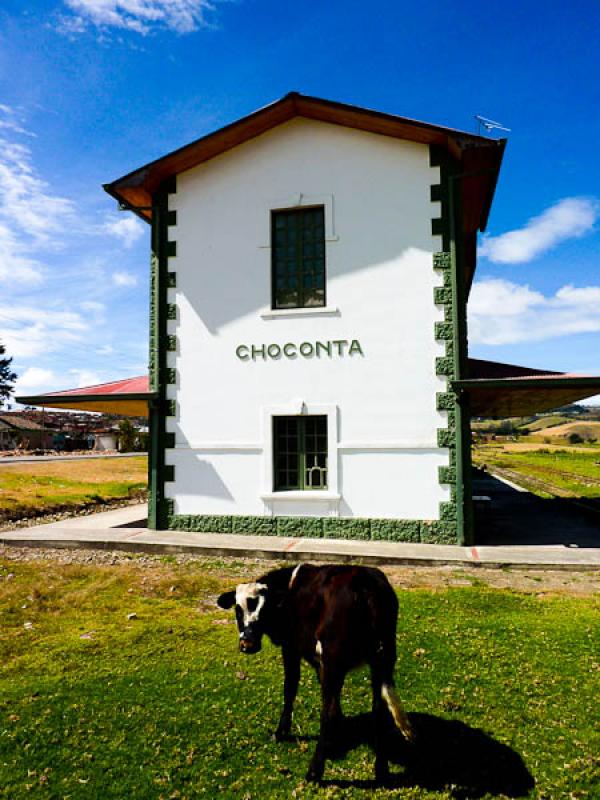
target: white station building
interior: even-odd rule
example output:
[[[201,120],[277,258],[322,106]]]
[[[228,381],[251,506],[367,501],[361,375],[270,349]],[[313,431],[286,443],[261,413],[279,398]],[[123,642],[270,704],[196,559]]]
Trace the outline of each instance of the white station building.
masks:
[[[292,93],[275,103],[131,173],[105,187],[121,204],[152,224],[150,383],[115,384],[24,400],[98,409],[107,409],[107,397],[125,412],[150,413],[150,527],[205,531],[463,543],[472,540],[469,421],[471,413],[497,413],[547,407],[594,393],[599,385],[563,375],[470,361],[467,356],[466,302],[474,273],[477,231],[485,228],[506,142]]]

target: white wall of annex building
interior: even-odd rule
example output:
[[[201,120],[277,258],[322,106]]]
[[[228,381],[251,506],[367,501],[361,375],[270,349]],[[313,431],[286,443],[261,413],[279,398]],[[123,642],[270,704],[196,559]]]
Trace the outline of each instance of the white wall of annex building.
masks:
[[[176,514],[300,514],[438,519],[438,502],[449,499],[449,488],[439,485],[437,467],[448,463],[448,451],[436,448],[436,429],[446,425],[446,413],[436,411],[435,391],[445,391],[445,380],[435,375],[435,357],[444,355],[443,346],[434,340],[434,322],[444,317],[433,301],[433,287],[441,282],[432,267],[432,253],[442,248],[440,238],[431,236],[431,218],[439,215],[439,204],[430,203],[430,184],[439,182],[439,169],[430,167],[427,146],[298,118],[177,177],[177,193],[169,196],[169,207],[177,211],[177,226],[168,230],[177,243],[177,256],[169,260],[169,269],[177,272],[177,288],[169,290],[169,302],[177,303],[177,319],[169,322],[169,333],[178,335],[178,352],[169,353],[169,366],[177,368],[177,385],[168,387],[169,397],[177,401],[177,416],[168,420],[168,430],[176,433],[176,448],[167,451],[167,464],[175,464],[175,482],[166,484],[167,495],[174,498]],[[270,315],[270,209],[316,203],[326,205],[327,312]],[[297,413],[304,403],[309,412],[330,414],[330,475],[338,478],[326,493],[313,492],[272,497],[270,427],[271,413]],[[241,361],[236,355],[237,345],[358,339],[364,355]]]

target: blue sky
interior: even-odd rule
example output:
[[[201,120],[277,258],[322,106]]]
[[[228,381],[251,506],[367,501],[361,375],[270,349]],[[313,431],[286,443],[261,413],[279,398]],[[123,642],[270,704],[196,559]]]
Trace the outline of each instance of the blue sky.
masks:
[[[596,142],[600,125],[600,5],[594,0],[573,3],[436,1],[359,3],[352,0],[293,3],[255,0],[57,0],[4,0],[0,13],[0,334],[20,376],[17,391],[30,394],[146,373],[149,228],[118,210],[100,185],[294,90],[475,132],[475,113],[497,120],[512,129],[487,233],[482,239],[477,277],[470,304],[470,354],[545,368],[600,374],[600,159]]]

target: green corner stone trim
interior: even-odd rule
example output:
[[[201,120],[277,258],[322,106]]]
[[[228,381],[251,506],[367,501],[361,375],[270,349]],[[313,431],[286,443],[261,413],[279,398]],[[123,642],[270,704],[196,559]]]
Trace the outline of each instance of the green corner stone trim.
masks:
[[[442,188],[441,184],[434,184],[430,186],[430,198],[431,202],[438,202],[442,200]]]
[[[168,303],[166,308],[167,320],[176,320],[177,316],[177,305],[173,303]]]
[[[177,370],[174,368],[166,368],[164,372],[165,380],[165,384],[176,384],[177,376]]]
[[[437,429],[437,444],[439,448],[451,448],[455,447],[456,443],[455,436],[455,430],[443,429]]]
[[[175,479],[175,465],[164,465],[164,480],[167,482],[173,482]]]
[[[445,524],[447,523],[451,523],[456,521],[456,507],[455,503],[449,502],[440,502],[439,504],[440,522]]]
[[[150,296],[149,319],[149,386],[151,391],[156,391],[157,387],[158,357],[157,345],[158,341],[157,306],[157,285],[158,259],[153,252],[150,261]]]
[[[452,377],[454,370],[454,362],[452,356],[448,356],[444,357],[436,357],[436,374],[439,376],[443,376]]]
[[[453,323],[454,319],[454,310],[452,305],[444,305],[444,321],[447,323]]]
[[[166,401],[166,415],[169,416],[175,417],[177,412],[177,407],[176,400],[171,399]]]
[[[176,434],[172,432],[168,432],[164,434],[164,444],[165,448],[171,449],[175,448],[176,444]]]
[[[164,500],[164,504],[168,515],[170,516],[174,515],[175,505],[175,504],[174,500],[169,498]]]
[[[168,351],[175,352],[177,349],[177,337],[174,335],[168,335],[166,338],[166,350]]]
[[[431,231],[433,236],[443,236],[445,231],[445,224],[443,218],[433,218],[431,221]]]
[[[456,481],[456,470],[454,467],[446,466],[440,466],[438,468],[439,484],[454,484]]]
[[[249,516],[240,515],[176,515],[171,512],[168,522],[168,529],[204,533],[232,533],[246,535],[273,535],[289,537],[336,538],[381,541],[443,543],[456,543],[455,507],[453,503],[440,503],[440,520],[406,520],[367,518]]]
[[[168,241],[167,244],[167,257],[176,257],[177,253],[177,242],[175,241]]]
[[[176,272],[172,271],[167,273],[167,287],[170,288],[176,288]]]
[[[451,252],[437,252],[433,254],[433,261],[434,269],[445,270],[450,271],[452,263],[451,256]]]
[[[434,287],[434,303],[437,305],[446,305],[452,303],[452,292],[451,287]]]
[[[173,226],[177,225],[177,211],[175,210],[171,210],[167,212],[167,218],[166,222],[167,226]]]
[[[445,322],[435,322],[435,336],[436,340],[452,340],[453,336],[453,327],[451,323]]]
[[[437,410],[453,410],[455,402],[455,395],[451,392],[438,392],[436,395],[436,404]]]

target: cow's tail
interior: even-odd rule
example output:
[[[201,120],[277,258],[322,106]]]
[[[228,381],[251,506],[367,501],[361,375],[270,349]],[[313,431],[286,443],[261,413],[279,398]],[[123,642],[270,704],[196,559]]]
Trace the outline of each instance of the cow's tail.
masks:
[[[381,689],[382,698],[386,704],[392,716],[396,726],[408,741],[414,741],[415,737],[413,729],[405,711],[392,684],[383,683]]]

